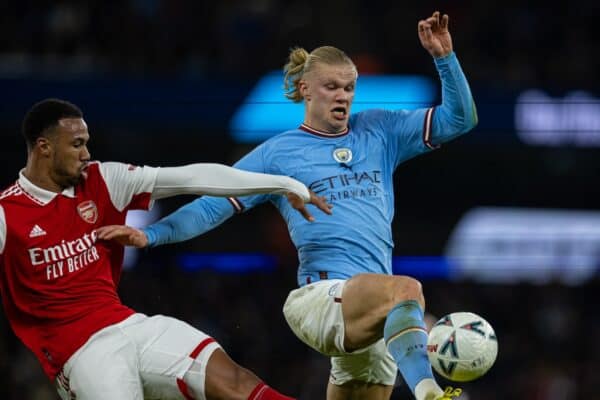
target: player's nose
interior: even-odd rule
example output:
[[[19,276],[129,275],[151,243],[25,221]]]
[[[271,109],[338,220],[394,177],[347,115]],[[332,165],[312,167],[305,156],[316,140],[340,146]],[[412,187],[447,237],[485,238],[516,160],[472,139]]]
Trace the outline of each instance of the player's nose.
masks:
[[[352,96],[352,95],[342,88],[336,92],[335,100],[339,102],[348,103],[350,100]]]
[[[80,160],[83,161],[88,161],[91,159],[91,155],[87,147],[85,146],[84,146],[80,155]]]

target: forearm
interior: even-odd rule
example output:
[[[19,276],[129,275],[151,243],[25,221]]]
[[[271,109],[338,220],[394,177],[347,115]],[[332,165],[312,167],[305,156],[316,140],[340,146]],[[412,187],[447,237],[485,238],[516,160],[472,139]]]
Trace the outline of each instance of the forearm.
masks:
[[[229,218],[234,214],[234,210],[228,200],[223,198],[200,198],[183,206],[176,211],[157,222],[143,229],[148,241],[148,246],[151,247],[169,243],[181,242],[192,238],[202,234],[214,228]]]
[[[284,195],[291,192],[296,194],[307,202],[311,199],[307,187],[294,179],[285,176],[264,174],[245,171],[219,164],[202,163],[178,167],[168,167],[160,168],[157,175],[156,182],[152,195],[153,200],[183,194],[209,195],[222,197],[239,196],[268,193]]]
[[[452,52],[446,56],[434,59],[441,79],[442,87],[442,103],[435,110],[433,114],[433,139],[434,143],[441,143],[449,141],[455,137],[467,132],[476,126],[477,122],[477,114],[475,105],[468,82],[457,59],[455,54]]]

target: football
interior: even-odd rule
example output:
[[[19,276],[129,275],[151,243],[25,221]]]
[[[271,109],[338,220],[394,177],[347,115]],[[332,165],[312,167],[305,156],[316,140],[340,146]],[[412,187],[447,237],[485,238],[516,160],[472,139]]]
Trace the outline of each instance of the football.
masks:
[[[490,324],[479,315],[469,312],[455,312],[445,316],[435,323],[429,333],[427,349],[430,362],[437,373],[450,380],[462,382],[474,380],[485,374],[495,362],[498,350],[498,344],[495,332]]]

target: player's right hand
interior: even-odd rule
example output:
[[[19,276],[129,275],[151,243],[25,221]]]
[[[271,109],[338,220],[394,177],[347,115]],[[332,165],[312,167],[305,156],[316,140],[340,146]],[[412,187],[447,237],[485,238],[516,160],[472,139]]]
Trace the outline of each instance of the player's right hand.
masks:
[[[295,194],[291,192],[287,194],[287,199],[294,209],[298,210],[304,218],[313,223],[315,219],[306,208],[304,202],[302,198]],[[331,215],[333,206],[327,202],[325,197],[316,195],[312,190],[309,190],[310,194],[310,199],[309,203],[314,205],[326,214]]]
[[[451,36],[448,29],[448,24],[449,18],[447,14],[441,15],[439,11],[435,11],[432,16],[424,20],[420,20],[418,24],[418,33],[422,46],[435,58],[447,56],[453,49]]]
[[[104,240],[114,240],[125,246],[133,246],[139,248],[145,248],[148,244],[148,240],[143,231],[126,225],[108,225],[98,228],[96,231],[99,239]]]

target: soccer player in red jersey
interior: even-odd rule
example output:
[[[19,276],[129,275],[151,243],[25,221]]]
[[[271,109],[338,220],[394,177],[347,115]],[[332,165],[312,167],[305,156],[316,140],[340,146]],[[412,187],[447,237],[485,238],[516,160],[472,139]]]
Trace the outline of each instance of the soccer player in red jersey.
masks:
[[[220,196],[234,196],[255,193],[274,193],[287,195],[290,203],[308,219],[313,220],[303,204],[310,202],[328,214],[330,206],[299,182],[287,177],[246,172],[217,164],[197,164],[167,168],[139,167],[115,162],[103,163],[91,161],[87,145],[90,136],[81,111],[77,106],[63,100],[47,99],[34,105],[25,116],[23,129],[28,151],[27,165],[20,171],[18,181],[0,193],[0,288],[4,309],[15,334],[36,356],[63,399],[93,400],[172,399],[290,399],[267,386],[250,371],[236,364],[210,336],[179,320],[161,315],[151,317],[138,313],[122,304],[116,292],[121,271],[123,247],[117,243],[98,239],[96,228],[111,224],[124,224],[127,210],[150,208],[153,200],[180,194],[208,194]]]

